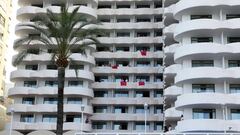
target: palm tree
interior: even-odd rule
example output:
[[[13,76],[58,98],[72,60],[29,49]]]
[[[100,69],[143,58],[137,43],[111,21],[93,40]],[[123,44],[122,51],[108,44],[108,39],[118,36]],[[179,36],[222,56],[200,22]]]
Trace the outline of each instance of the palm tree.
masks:
[[[63,114],[64,114],[63,110],[64,102],[63,104],[64,92],[65,69],[70,63],[75,61],[70,58],[71,50],[80,50],[80,53],[84,54],[86,47],[90,45],[99,44],[99,42],[96,38],[96,35],[102,34],[101,30],[91,26],[98,24],[97,20],[92,20],[86,19],[86,16],[78,14],[79,7],[75,8],[71,13],[66,6],[61,6],[61,10],[60,14],[56,14],[51,11],[47,9],[47,12],[45,16],[37,16],[34,20],[34,24],[27,24],[19,25],[34,29],[37,32],[41,34],[41,36],[29,36],[25,37],[15,42],[14,49],[18,49],[22,44],[26,44],[30,47],[32,41],[37,41],[41,43],[45,47],[49,49],[53,50],[51,62],[52,62],[57,66],[58,74],[58,91],[57,116],[57,120],[56,135],[63,135]],[[14,59],[12,64],[15,66],[19,65],[28,54],[27,50],[22,49]],[[90,26],[89,29],[85,27]]]

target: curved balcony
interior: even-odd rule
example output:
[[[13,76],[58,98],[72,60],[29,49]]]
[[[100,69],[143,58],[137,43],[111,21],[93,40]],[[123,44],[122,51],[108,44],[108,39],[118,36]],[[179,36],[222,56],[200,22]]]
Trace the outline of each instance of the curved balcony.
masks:
[[[124,121],[144,121],[144,114],[138,114],[122,113],[115,113],[117,114],[111,113],[95,113],[91,118],[91,120],[98,121],[122,121],[124,117]],[[150,121],[163,121],[163,114],[151,114],[147,115],[147,120]]]
[[[206,34],[214,31],[215,33],[218,32],[219,34],[223,31],[231,30],[238,31],[239,31],[240,27],[240,24],[238,23],[240,19],[232,19],[223,21],[212,19],[197,19],[195,20],[191,20],[179,23],[176,27],[174,32],[174,36],[176,40],[180,41],[184,35],[191,35],[202,34]]]
[[[56,130],[56,124],[52,123],[47,123],[43,122],[33,123],[15,122],[13,124],[13,129],[16,130],[26,130],[24,131],[29,130]],[[63,126],[63,130],[80,130],[80,123],[74,123],[70,122],[68,123],[64,123]],[[91,124],[88,124],[84,123],[83,126],[83,130],[87,132],[90,132],[92,129]]]
[[[116,15],[129,15],[127,16],[132,15],[148,15],[161,14],[163,13],[163,9],[162,8],[158,9],[154,9],[146,8],[137,9],[131,8],[133,9],[126,8],[124,9],[99,9],[98,11],[98,15],[113,15],[111,16]]]
[[[105,51],[107,52],[97,52],[92,55],[96,58],[112,59],[114,58],[119,59],[127,59],[131,58],[135,59],[134,58],[138,59],[143,58],[163,58],[163,52],[159,51],[155,52],[151,52],[147,51],[146,54],[147,55],[142,55],[140,51],[136,52],[127,52],[121,51],[113,52],[109,52]]]
[[[161,82],[151,83],[147,83],[143,85],[139,85],[139,83],[137,82],[127,82],[127,84],[125,85],[121,85],[120,82],[96,82],[92,84],[92,88],[97,89],[162,89],[163,87],[163,83]]]
[[[37,15],[42,15],[47,13],[47,10],[45,9],[49,9],[55,13],[58,14],[60,13],[60,6],[51,6],[44,8],[37,7],[31,6],[25,6],[20,8],[17,11],[17,19],[18,19],[22,20],[21,19],[25,20],[33,17]],[[82,6],[81,5],[78,11],[79,14],[83,14],[91,18],[96,19],[97,17],[97,15],[96,10],[90,7]],[[74,8],[77,8],[73,6],[68,8],[69,12],[72,12]]]
[[[240,78],[240,74],[239,72],[240,68],[238,67],[229,68],[225,69],[217,67],[197,67],[193,68],[189,68],[180,70],[177,74],[175,78],[175,82],[176,84],[200,82],[205,83],[209,83],[222,82],[227,79],[230,83],[233,80]]]
[[[164,47],[163,51],[164,49],[164,53],[166,56],[167,57],[173,56],[176,51],[180,46],[180,44],[175,44],[168,46]]]
[[[219,7],[224,10],[224,8],[228,9],[229,11],[229,7],[234,7],[236,8],[240,6],[240,1],[236,0],[227,1],[225,0],[205,0],[197,1],[197,2],[193,0],[180,0],[176,5],[174,13],[175,13],[175,18],[176,18],[180,19],[183,14],[191,12],[200,11],[198,10],[209,12],[213,12],[214,10],[215,9]]]
[[[240,100],[240,95],[238,94],[232,94],[214,93],[187,93],[189,94],[184,94],[180,96],[178,96],[177,100],[175,103],[176,109],[189,108],[193,108],[197,106],[198,107],[204,107],[213,108],[211,107],[218,108],[222,106],[222,105],[226,105],[230,107],[234,107],[239,106]]]
[[[218,58],[222,58],[223,56],[230,55],[229,58],[233,57],[234,59],[234,56],[240,53],[240,43],[232,43],[224,45],[216,43],[196,43],[192,44],[189,44],[183,45],[177,48],[175,52],[174,57],[176,63],[180,63],[185,59],[191,58],[193,57],[202,58],[209,57]]]
[[[171,36],[169,37],[173,36],[175,29],[178,24],[172,24],[168,26],[163,29],[163,33],[167,36]]]
[[[187,120],[179,121],[176,128],[178,132],[202,132],[200,131],[208,132],[221,132],[229,130],[228,127],[232,127],[231,130],[231,132],[238,132],[240,131],[239,127],[240,121],[238,120],[228,120],[212,119],[191,119]]]
[[[23,60],[23,62],[30,62],[28,63],[37,62],[47,62],[51,61],[51,54],[45,53],[41,54],[38,54],[40,55],[34,54],[30,54],[26,56]],[[88,63],[90,64],[95,65],[95,60],[93,56],[84,56],[78,53],[74,53],[69,57],[71,58],[75,61],[79,62]],[[16,54],[13,58],[13,59],[16,58]]]
[[[180,64],[175,64],[171,65],[165,68],[164,71],[164,75],[171,76],[175,76],[179,70],[180,71],[182,69],[182,65]]]
[[[112,30],[113,29],[119,30],[128,29],[132,30],[136,29],[134,30],[143,29],[156,29],[163,28],[163,24],[158,22],[159,23],[146,22],[132,23],[128,22],[124,22],[122,23],[101,23],[103,24],[99,26],[100,28]]]
[[[171,107],[173,108],[169,108],[165,110],[165,119],[170,121],[171,120],[180,120],[181,119],[181,115],[184,113],[181,111],[176,110],[175,107]]]
[[[144,43],[148,44],[152,43],[152,44],[156,43],[155,44],[163,42],[162,39],[162,37],[100,37],[98,38],[101,43],[106,44],[114,44],[112,43],[119,44],[144,44]]]
[[[95,98],[92,100],[92,104],[109,105],[114,105],[112,104],[117,105],[144,105],[144,103],[146,103],[150,105],[156,105],[163,104],[163,98],[143,98],[145,97],[140,98],[136,98],[120,97],[112,97],[114,98],[109,97],[105,97],[103,98]]]
[[[181,87],[175,86],[171,86],[165,89],[164,90],[164,96],[167,98],[175,98],[180,95],[182,94],[183,90]]]
[[[30,88],[32,87],[14,87],[9,89],[8,94],[9,97],[17,96],[28,95],[57,95],[58,91],[57,85],[56,87],[49,87],[45,86],[47,87]],[[64,95],[77,95],[89,97],[93,97],[93,90],[91,89],[80,87],[65,87],[64,90]]]
[[[38,78],[48,78],[52,79],[53,78],[57,78],[58,71],[56,70],[41,70],[37,71],[31,70],[17,70],[12,72],[10,77],[12,81],[20,79],[29,78],[33,78],[31,79]],[[65,73],[66,74],[65,77],[67,79],[75,78],[77,77],[81,79],[86,79],[93,82],[94,80],[94,76],[92,72],[84,70],[78,70],[78,74],[76,77],[76,72],[73,70],[66,70]]]
[[[10,113],[10,108],[14,108],[14,111],[17,112],[21,113],[32,112],[40,113],[41,111],[41,113],[46,112],[46,113],[57,112],[57,105],[55,104],[38,104],[34,105],[24,104],[15,104],[11,105],[8,109],[7,112]],[[64,104],[64,112],[69,113],[81,113],[81,110],[80,109],[76,109],[76,108],[80,108],[81,106],[81,104]],[[85,105],[84,113],[88,114],[92,114],[93,113],[92,106],[89,106]]]
[[[116,69],[111,68],[113,67],[96,67],[92,69],[93,73],[109,74],[144,74],[142,73],[150,74],[159,73],[163,73],[163,68],[161,67],[122,67],[120,66]]]

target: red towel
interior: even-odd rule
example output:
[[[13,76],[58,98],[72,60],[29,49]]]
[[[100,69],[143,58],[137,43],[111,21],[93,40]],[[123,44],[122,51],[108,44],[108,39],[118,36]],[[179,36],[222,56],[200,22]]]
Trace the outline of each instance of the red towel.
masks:
[[[119,66],[116,65],[112,66],[112,69],[117,69],[118,67]]]
[[[146,50],[142,50],[141,53],[142,56],[146,56],[147,55],[147,51]]]
[[[140,86],[144,86],[145,84],[145,82],[141,81],[137,84]]]
[[[127,82],[123,81],[121,81],[120,84],[122,86],[126,86],[127,84]]]

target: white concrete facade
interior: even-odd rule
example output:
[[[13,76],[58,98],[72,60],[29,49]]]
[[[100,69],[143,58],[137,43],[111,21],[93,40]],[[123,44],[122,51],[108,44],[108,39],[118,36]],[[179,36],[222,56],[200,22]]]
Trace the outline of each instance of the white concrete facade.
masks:
[[[144,103],[148,103],[147,118],[147,132],[163,132],[163,110],[163,71],[162,60],[163,56],[162,47],[162,27],[163,29],[162,16],[163,11],[161,0],[67,0],[60,1],[52,0],[19,0],[20,7],[17,12],[17,18],[20,22],[16,27],[16,35],[20,38],[34,34],[38,34],[32,29],[20,26],[20,24],[29,24],[35,15],[42,15],[46,13],[46,9],[51,9],[58,15],[61,2],[66,2],[70,10],[75,6],[80,6],[79,13],[87,15],[91,19],[99,19],[102,23],[102,28],[108,30],[107,35],[99,38],[103,45],[99,46],[90,46],[87,50],[87,56],[83,56],[77,53],[73,53],[72,58],[80,62],[82,65],[78,73],[78,80],[75,79],[75,73],[71,66],[67,67],[66,72],[64,108],[65,114],[64,130],[68,134],[72,134],[76,131],[80,131],[81,107],[82,103],[85,106],[83,120],[84,118],[84,132],[144,132]],[[10,89],[8,95],[14,99],[14,104],[7,110],[10,114],[10,108],[14,108],[13,125],[13,129],[24,134],[40,134],[35,130],[45,130],[54,131],[56,127],[56,101],[57,87],[56,83],[57,75],[57,71],[55,67],[49,64],[50,58],[49,50],[37,42],[33,42],[32,49],[23,44],[19,49],[19,53],[22,49],[29,49],[30,55],[25,58],[23,63],[17,66],[17,70],[11,73],[11,80],[15,83],[15,87]]]
[[[164,64],[166,67],[164,73],[165,87],[164,91],[165,95],[165,117],[165,122],[167,126],[172,126],[171,130],[178,132],[240,132],[240,112],[239,108],[240,102],[239,64],[239,49],[240,40],[239,25],[240,13],[238,9],[240,5],[239,0],[164,0],[164,21],[165,27],[163,31],[164,35],[164,54],[165,52]]]

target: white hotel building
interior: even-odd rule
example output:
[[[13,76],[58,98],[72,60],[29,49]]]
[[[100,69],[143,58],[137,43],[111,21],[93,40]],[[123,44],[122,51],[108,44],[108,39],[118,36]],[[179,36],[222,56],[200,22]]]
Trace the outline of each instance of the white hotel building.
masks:
[[[144,132],[144,104],[148,103],[147,116],[147,131],[159,133],[163,132],[165,126],[176,132],[222,132],[227,131],[240,132],[240,84],[239,80],[240,76],[240,49],[239,45],[240,39],[239,24],[240,18],[240,0],[179,0],[167,0],[163,1],[159,0],[32,0],[19,0],[20,7],[17,12],[17,18],[21,24],[31,23],[35,14],[44,15],[47,8],[59,14],[61,2],[67,2],[71,11],[76,6],[81,6],[79,12],[86,15],[91,19],[99,19],[102,23],[102,27],[108,31],[105,37],[98,37],[103,46],[89,47],[87,53],[87,57],[73,51],[72,58],[81,62],[79,73],[79,79],[75,79],[74,64],[66,68],[64,130],[66,135],[71,135],[75,132],[80,130],[81,118],[84,121],[83,126],[84,132]],[[49,64],[51,51],[35,41],[30,49],[23,45],[17,51],[27,48],[30,54],[24,61],[11,75],[11,80],[15,83],[15,87],[9,90],[9,96],[15,100],[11,108],[14,108],[13,123],[14,134],[34,135],[45,131],[46,135],[52,135],[56,127],[56,117],[57,71],[55,66]],[[16,25],[16,34],[19,38],[39,34],[32,29]],[[83,118],[81,116],[81,105],[84,105]]]

